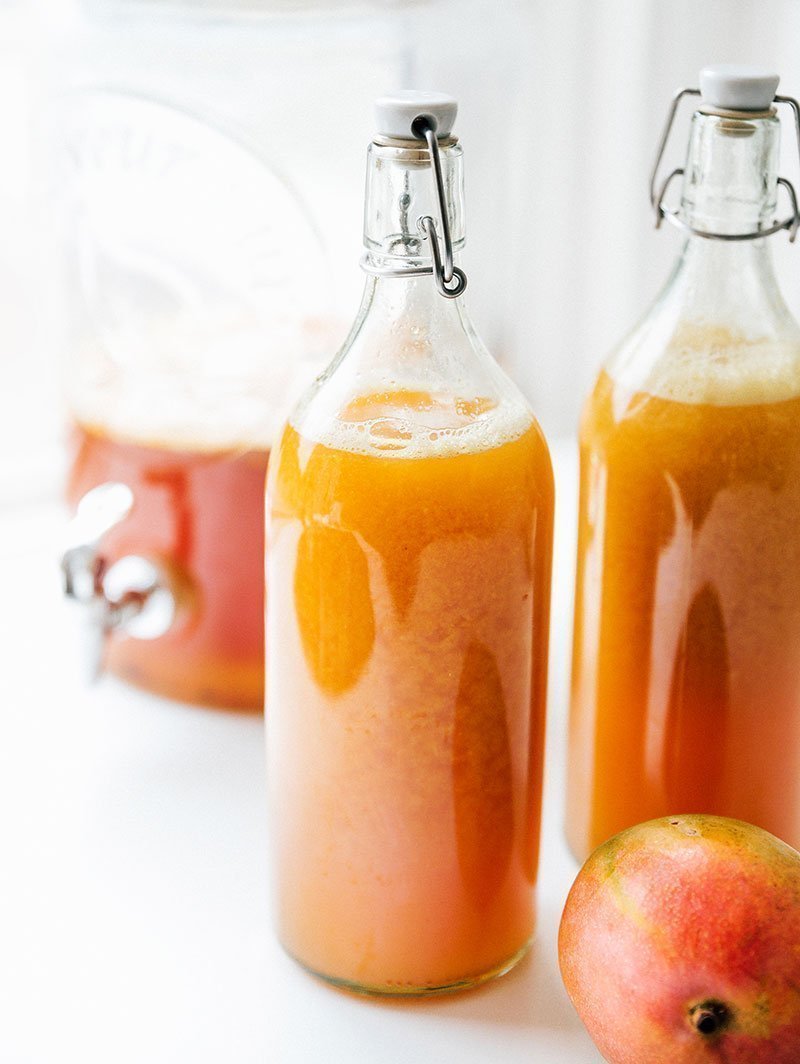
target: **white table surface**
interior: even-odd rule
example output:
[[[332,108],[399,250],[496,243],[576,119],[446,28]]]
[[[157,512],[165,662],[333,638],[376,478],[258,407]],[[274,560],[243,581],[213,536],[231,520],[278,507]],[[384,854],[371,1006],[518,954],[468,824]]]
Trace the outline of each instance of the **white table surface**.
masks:
[[[593,1064],[601,1060],[574,1013],[558,978],[556,928],[566,893],[577,869],[561,838],[563,758],[574,538],[574,455],[567,445],[556,450],[559,494],[550,709],[537,938],[530,956],[506,977],[466,994],[398,1004],[353,997],[320,984],[284,957],[270,930],[262,720],[257,716],[205,710],[162,701],[106,678],[91,689],[83,681],[75,617],[61,599],[55,561],[61,512],[54,503],[0,511],[4,590],[0,600],[0,810],[0,1061],[4,1064],[168,1064],[479,1064]]]

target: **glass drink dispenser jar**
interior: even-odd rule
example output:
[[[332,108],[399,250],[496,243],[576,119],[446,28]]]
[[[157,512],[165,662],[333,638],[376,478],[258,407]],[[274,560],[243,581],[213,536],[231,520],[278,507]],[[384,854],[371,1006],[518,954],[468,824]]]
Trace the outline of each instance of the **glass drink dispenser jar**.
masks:
[[[146,5],[106,2],[79,8],[55,49],[51,117],[62,324],[70,437],[69,503],[78,510],[64,564],[67,592],[87,603],[97,661],[130,682],[175,699],[259,709],[263,703],[263,486],[270,447],[287,399],[298,393],[342,337],[336,309],[352,300],[337,288],[340,221],[359,215],[358,181],[339,162],[362,137],[346,120],[349,98],[357,100],[378,76],[407,68],[410,44],[394,17],[361,4],[361,21],[352,22],[352,4],[316,10],[312,38],[301,11],[287,17],[285,5],[216,4]],[[336,124],[320,102],[319,87],[336,73]]]
[[[109,625],[108,666],[121,677],[166,695],[189,701],[258,707],[263,693],[262,494],[269,450],[281,405],[305,374],[327,322],[326,283],[322,250],[298,202],[258,157],[214,131],[151,101],[96,96],[83,104],[84,137],[77,136],[74,242],[68,243],[72,354],[66,380],[72,435],[68,498],[74,506],[95,486],[117,481],[132,489],[131,505],[105,537],[101,550],[106,565],[129,554],[158,560],[177,607],[168,630],[146,639],[129,628],[126,620]],[[147,128],[147,142],[137,143],[137,130]]]

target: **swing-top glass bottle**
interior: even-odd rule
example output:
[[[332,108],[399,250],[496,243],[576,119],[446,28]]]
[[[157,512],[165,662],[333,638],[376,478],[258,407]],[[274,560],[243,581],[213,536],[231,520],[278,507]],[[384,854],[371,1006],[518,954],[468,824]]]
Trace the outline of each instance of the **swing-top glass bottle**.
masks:
[[[477,340],[459,297],[467,280],[452,260],[464,240],[461,149],[451,132],[456,103],[435,94],[401,94],[378,102],[379,133],[369,148],[365,229],[367,281],[362,306],[345,347],[292,413],[272,462],[268,486],[267,732],[277,924],[285,949],[307,968],[342,987],[375,993],[416,994],[470,986],[507,969],[524,953],[533,931],[544,725],[553,492],[548,448],[525,400]]]
[[[609,836],[639,821],[675,813],[710,812],[750,821],[800,846],[800,331],[778,291],[766,237],[782,228],[797,231],[798,217],[793,187],[776,176],[780,127],[775,103],[798,107],[790,98],[775,97],[778,77],[746,68],[716,67],[702,71],[700,90],[684,90],[675,100],[653,175],[652,196],[656,212],[688,233],[683,255],[654,307],[605,365],[584,411],[581,433],[581,480],[567,827],[572,850],[581,859]],[[680,209],[666,208],[656,177],[677,103],[687,93],[703,96],[693,116],[685,169]],[[775,223],[779,186],[792,204],[790,217]]]

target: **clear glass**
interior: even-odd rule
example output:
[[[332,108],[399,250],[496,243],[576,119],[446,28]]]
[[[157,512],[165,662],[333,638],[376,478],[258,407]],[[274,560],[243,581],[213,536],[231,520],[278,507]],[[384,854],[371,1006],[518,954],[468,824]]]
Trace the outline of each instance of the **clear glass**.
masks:
[[[355,294],[338,283],[337,254],[361,205],[343,149],[364,139],[348,120],[368,83],[400,79],[417,47],[399,12],[387,13],[374,4],[318,4],[312,49],[305,14],[237,1],[140,4],[106,0],[101,3],[65,5],[63,38],[55,29],[49,57],[48,154],[41,171],[52,176],[54,262],[60,263],[60,301],[54,345],[62,349],[70,432],[69,502],[75,504],[92,486],[113,479],[132,487],[136,503],[129,517],[103,542],[103,556],[109,564],[125,553],[143,554],[168,567],[182,600],[178,619],[166,636],[142,641],[116,631],[108,637],[107,667],[130,682],[180,700],[261,710],[264,697],[264,483],[269,452],[290,403],[324,366],[348,328],[337,308]],[[293,84],[291,107],[265,107]],[[338,88],[335,101],[320,91],[334,80]]]
[[[67,496],[73,506],[96,484],[118,480],[131,486],[136,502],[130,517],[104,541],[103,553],[110,562],[127,553],[152,555],[169,565],[181,586],[182,606],[177,624],[158,639],[138,639],[119,632],[109,636],[106,665],[123,679],[184,701],[260,709],[264,698],[263,502],[267,462],[281,404],[311,378],[324,330],[329,291],[322,252],[303,207],[265,162],[230,136],[164,102],[99,90],[71,99],[62,136],[69,154],[67,211],[63,243],[67,367],[66,394],[70,418],[70,462]]]
[[[665,289],[648,315],[607,362],[585,407],[581,429],[581,476],[568,793],[567,832],[572,851],[581,860],[607,837],[637,822],[665,815],[704,812],[728,815],[757,824],[800,846],[800,332],[778,292],[766,240],[726,242],[691,236]],[[681,211],[698,228],[725,233],[748,232],[771,224],[775,207],[778,125],[776,118],[733,119],[697,113],[693,120]]]
[[[358,318],[344,349],[291,415],[271,463],[267,496],[267,712],[268,762],[277,925],[285,949],[305,967],[336,985],[366,993],[421,994],[467,987],[506,970],[525,952],[533,931],[541,790],[553,504],[552,472],[547,446],[527,404],[474,335],[462,303],[439,297],[432,276],[369,277]],[[428,261],[414,221],[433,187],[427,152],[414,145],[372,145],[365,230],[371,268],[418,265]],[[460,212],[460,151],[452,144],[442,150],[452,218]]]
[[[323,253],[309,218],[286,185],[256,154],[223,132],[169,104],[126,93],[97,90],[68,98],[61,135],[68,160],[63,200],[64,336],[67,348],[66,395],[70,418],[70,463],[66,497],[72,506],[97,484],[120,480],[135,492],[132,515],[105,539],[102,550],[109,563],[126,554],[144,554],[168,565],[182,600],[177,622],[158,640],[141,640],[119,632],[108,636],[106,667],[129,682],[183,701],[253,709],[263,706],[263,489],[269,452],[287,397],[311,378],[331,322]]]

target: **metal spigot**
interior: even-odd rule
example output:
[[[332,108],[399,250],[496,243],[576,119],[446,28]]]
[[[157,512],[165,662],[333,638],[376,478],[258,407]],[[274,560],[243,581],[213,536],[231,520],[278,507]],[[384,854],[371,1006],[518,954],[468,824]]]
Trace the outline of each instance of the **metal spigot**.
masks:
[[[65,548],[60,562],[65,596],[83,606],[90,678],[95,679],[102,673],[108,636],[115,631],[140,639],[155,639],[165,634],[175,622],[177,602],[172,580],[164,566],[153,560],[137,555],[127,555],[109,565],[102,553],[102,542],[109,532],[127,518],[135,504],[131,488],[121,483],[111,482],[99,485],[82,497],[67,528]]]

